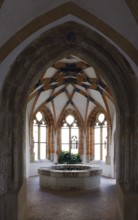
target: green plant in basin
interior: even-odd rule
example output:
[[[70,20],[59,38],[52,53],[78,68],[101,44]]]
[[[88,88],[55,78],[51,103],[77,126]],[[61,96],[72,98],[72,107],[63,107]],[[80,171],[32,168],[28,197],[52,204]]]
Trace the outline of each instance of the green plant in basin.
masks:
[[[81,158],[80,158],[79,154],[72,154],[69,152],[61,152],[59,155],[58,159],[58,163],[61,164],[78,164],[82,162]]]

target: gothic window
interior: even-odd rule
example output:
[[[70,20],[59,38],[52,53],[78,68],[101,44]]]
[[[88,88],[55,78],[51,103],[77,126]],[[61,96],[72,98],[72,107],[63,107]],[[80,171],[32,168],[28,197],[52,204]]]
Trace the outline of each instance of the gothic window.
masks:
[[[65,119],[62,124],[61,133],[61,147],[62,151],[67,151],[73,153],[71,154],[76,154],[78,153],[79,137],[79,129],[77,123],[77,122],[74,117],[73,115],[68,115]]]
[[[96,120],[93,128],[94,130],[94,141],[93,139],[94,145],[94,160],[101,160],[105,161],[106,160],[107,150],[107,142],[108,144],[107,137],[107,129],[108,125],[105,115],[103,113],[99,113],[96,118]]]
[[[41,112],[37,112],[37,113],[34,118],[33,123],[33,145],[34,159],[35,161],[40,160],[46,159],[46,148],[47,142],[46,138],[47,128],[45,119],[42,113]]]

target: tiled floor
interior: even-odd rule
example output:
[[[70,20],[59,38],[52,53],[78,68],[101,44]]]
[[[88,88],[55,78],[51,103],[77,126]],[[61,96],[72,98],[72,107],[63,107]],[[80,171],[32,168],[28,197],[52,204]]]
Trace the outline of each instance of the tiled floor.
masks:
[[[50,191],[51,190],[46,191],[42,191],[39,186],[39,177],[33,177],[28,179],[27,184],[27,220],[115,220],[115,179],[102,178],[101,183],[101,187],[99,191],[92,192],[91,190],[83,192],[77,191],[68,192]]]

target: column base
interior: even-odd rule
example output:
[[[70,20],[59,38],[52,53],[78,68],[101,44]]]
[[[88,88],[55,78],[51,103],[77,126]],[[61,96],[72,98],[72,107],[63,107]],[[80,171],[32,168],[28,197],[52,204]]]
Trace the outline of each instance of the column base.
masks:
[[[87,155],[83,155],[82,157],[82,161],[84,164],[87,163],[86,156]]]
[[[24,183],[19,192],[10,193],[10,192],[5,194],[1,196],[0,197],[0,219],[3,220],[25,220],[26,212],[26,184]]]
[[[120,186],[121,185],[117,184],[117,203],[116,201],[117,207],[117,220],[137,220],[138,218],[138,193],[124,192]]]
[[[30,155],[30,162],[34,162],[35,160],[35,155],[36,154],[32,153]]]
[[[58,163],[58,158],[56,153],[54,153],[54,158],[53,162],[56,163]]]
[[[109,164],[107,165],[111,164],[111,157],[110,156],[106,156],[106,164]]]

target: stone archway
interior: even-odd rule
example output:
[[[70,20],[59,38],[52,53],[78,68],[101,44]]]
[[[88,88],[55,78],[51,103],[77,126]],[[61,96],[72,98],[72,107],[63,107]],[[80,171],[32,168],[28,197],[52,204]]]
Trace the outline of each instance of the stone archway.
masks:
[[[24,218],[21,202],[23,199],[23,193],[22,188],[24,181],[24,167],[25,163],[24,156],[25,143],[24,139],[25,123],[25,117],[27,98],[34,84],[45,69],[65,55],[73,54],[85,60],[91,65],[97,68],[102,76],[110,86],[115,99],[115,103],[117,114],[117,133],[116,137],[117,159],[117,198],[118,202],[117,219],[122,220],[126,220],[130,219],[135,220],[138,216],[135,204],[131,205],[134,202],[138,200],[138,196],[134,193],[138,192],[138,170],[137,166],[138,160],[138,145],[137,124],[138,104],[137,100],[138,96],[137,85],[137,80],[132,70],[126,60],[112,44],[95,32],[77,23],[69,22],[52,29],[41,36],[26,48],[18,57],[12,66],[7,78],[4,83],[1,94],[0,110],[1,114],[0,122],[1,134],[1,147],[2,156],[0,161],[2,169],[2,182],[1,187],[2,195],[3,211],[2,220],[20,220]]]

